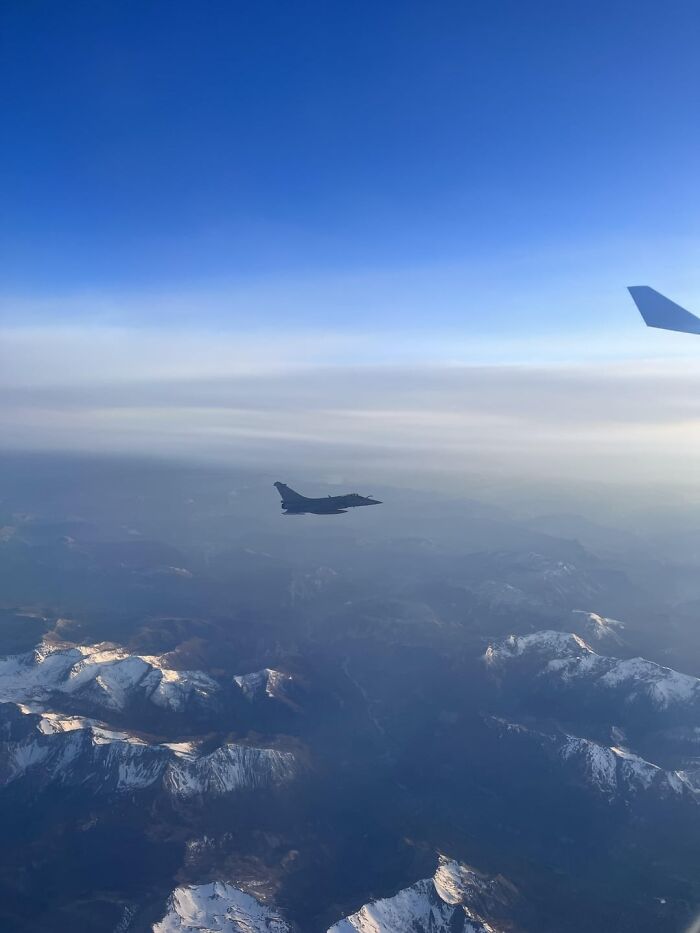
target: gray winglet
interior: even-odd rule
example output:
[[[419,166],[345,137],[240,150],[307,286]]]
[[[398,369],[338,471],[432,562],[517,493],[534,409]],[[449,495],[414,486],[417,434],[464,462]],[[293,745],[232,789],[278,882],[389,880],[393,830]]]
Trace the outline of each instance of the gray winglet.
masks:
[[[700,335],[700,318],[670,300],[649,286],[629,286],[628,289],[645,323],[650,327]]]

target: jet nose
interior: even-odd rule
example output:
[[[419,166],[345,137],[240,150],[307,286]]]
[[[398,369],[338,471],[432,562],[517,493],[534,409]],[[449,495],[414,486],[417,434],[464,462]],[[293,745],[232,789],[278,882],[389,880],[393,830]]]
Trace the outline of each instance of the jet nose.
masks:
[[[377,500],[370,497],[368,500],[368,504],[382,504],[382,502],[381,500]]]

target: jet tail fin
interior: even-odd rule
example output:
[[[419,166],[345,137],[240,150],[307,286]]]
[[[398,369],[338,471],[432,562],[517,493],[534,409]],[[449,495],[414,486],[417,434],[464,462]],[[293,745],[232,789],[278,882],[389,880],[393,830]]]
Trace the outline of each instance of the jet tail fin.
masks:
[[[275,482],[274,485],[278,491],[284,503],[285,502],[290,502],[302,500],[304,497],[290,488],[289,486],[280,482]]]
[[[651,327],[694,334],[700,334],[700,318],[670,300],[649,286],[629,286],[628,290],[646,324]]]

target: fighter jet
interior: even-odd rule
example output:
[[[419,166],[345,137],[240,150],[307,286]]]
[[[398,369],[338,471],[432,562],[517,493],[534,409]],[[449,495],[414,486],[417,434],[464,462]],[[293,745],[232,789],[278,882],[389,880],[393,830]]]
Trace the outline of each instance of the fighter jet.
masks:
[[[282,500],[281,506],[285,514],[318,514],[322,515],[335,514],[343,514],[350,508],[372,505],[381,504],[379,500],[354,494],[334,496],[328,496],[324,498],[309,498],[301,495],[282,483],[276,481],[273,485],[277,488]]]
[[[651,327],[693,334],[700,334],[700,318],[670,300],[649,286],[630,286],[628,289],[646,324]]]

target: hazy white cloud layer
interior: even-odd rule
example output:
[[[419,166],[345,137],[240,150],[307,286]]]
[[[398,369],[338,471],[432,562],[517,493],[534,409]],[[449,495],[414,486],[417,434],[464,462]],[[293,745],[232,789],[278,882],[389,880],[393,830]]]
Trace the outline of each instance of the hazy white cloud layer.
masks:
[[[281,475],[296,469],[369,481],[395,476],[457,482],[465,476],[655,483],[695,483],[700,463],[700,339],[644,329],[623,285],[648,280],[697,311],[700,307],[696,241],[655,242],[624,237],[563,248],[553,244],[443,265],[296,278],[280,277],[169,291],[0,296],[0,444],[6,448],[123,451],[256,464]]]
[[[455,364],[450,341],[434,342],[433,363],[411,361],[409,350],[374,362],[371,353],[358,362],[358,338],[335,335],[173,333],[170,337],[125,329],[38,329],[8,329],[0,338],[0,426],[4,448],[129,451],[264,465],[273,471],[303,468],[316,472],[334,470],[363,479],[372,475],[437,476],[483,473],[510,478],[538,476],[576,481],[594,479],[636,482],[694,482],[700,463],[700,366],[690,362],[591,362],[575,364]]]

